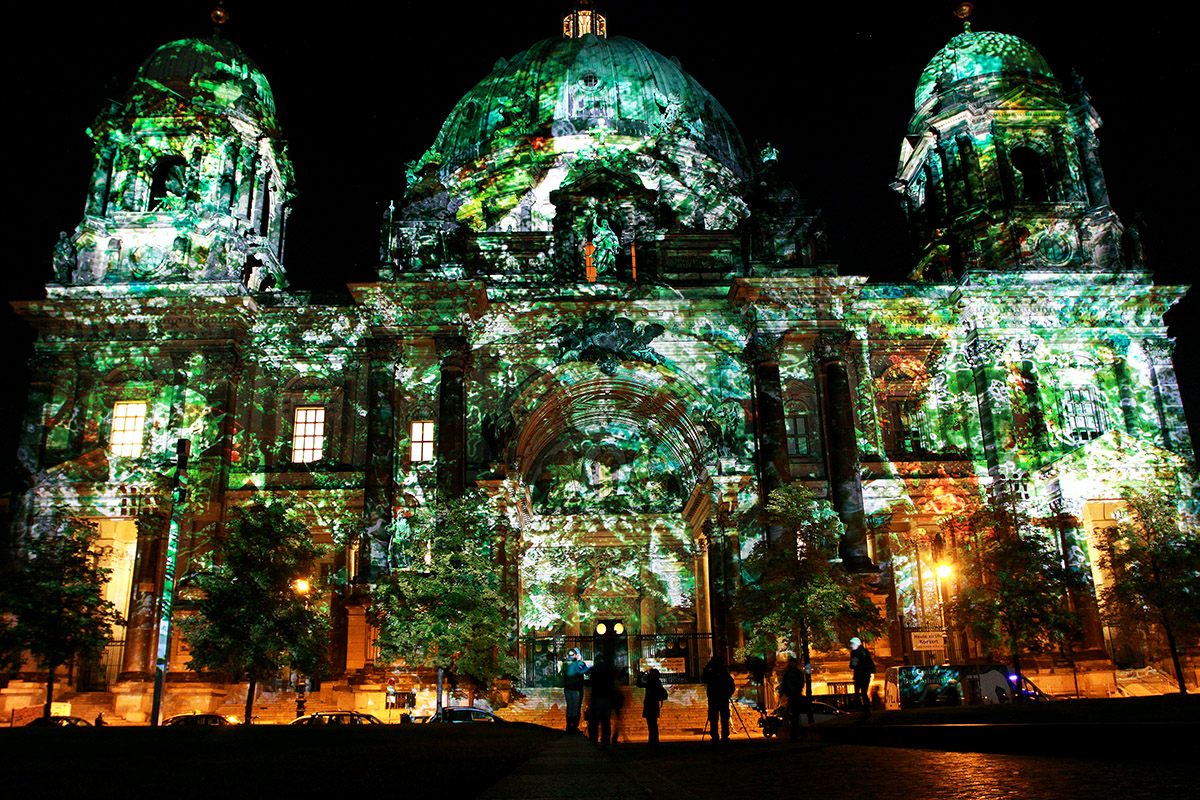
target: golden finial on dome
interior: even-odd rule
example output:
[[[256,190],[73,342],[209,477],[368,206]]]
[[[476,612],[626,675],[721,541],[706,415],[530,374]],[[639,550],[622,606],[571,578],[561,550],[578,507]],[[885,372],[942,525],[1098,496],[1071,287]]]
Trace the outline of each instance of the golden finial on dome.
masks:
[[[210,16],[213,22],[218,25],[224,24],[229,19],[229,13],[224,7],[222,2],[218,2],[216,6],[210,10]]]
[[[969,2],[961,2],[955,7],[953,12],[955,16],[963,20],[964,24],[964,30],[970,33],[971,27],[969,17],[973,11],[974,7],[973,3]]]

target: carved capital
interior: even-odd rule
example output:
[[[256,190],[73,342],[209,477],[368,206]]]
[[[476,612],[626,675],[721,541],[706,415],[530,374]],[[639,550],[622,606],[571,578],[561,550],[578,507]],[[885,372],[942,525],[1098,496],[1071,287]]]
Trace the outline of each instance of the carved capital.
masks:
[[[966,344],[963,352],[967,363],[974,368],[994,363],[999,355],[1004,349],[1003,343],[993,339],[982,337],[977,337]]]
[[[1172,357],[1175,345],[1174,341],[1165,337],[1153,337],[1142,340],[1142,349],[1150,358],[1157,362],[1164,362],[1169,361]]]
[[[766,363],[778,363],[781,349],[781,338],[770,334],[762,333],[755,333],[745,347],[742,354],[743,361],[751,367]]]
[[[822,332],[817,338],[814,347],[814,351],[821,362],[826,363],[847,359],[849,346],[853,340],[853,336],[849,331],[841,330]]]

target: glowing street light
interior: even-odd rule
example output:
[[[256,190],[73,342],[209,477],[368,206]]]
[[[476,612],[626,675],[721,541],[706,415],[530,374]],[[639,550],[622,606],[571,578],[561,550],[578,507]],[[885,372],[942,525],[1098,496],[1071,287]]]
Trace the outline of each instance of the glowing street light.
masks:
[[[303,578],[298,578],[293,583],[293,587],[296,594],[302,595],[306,595],[309,593],[311,586],[308,580]]]
[[[937,580],[938,599],[943,633],[943,643],[947,661],[950,661],[949,642],[949,635],[946,618],[945,603],[942,582],[951,576],[953,571],[951,565],[946,563],[937,564],[935,570]]]

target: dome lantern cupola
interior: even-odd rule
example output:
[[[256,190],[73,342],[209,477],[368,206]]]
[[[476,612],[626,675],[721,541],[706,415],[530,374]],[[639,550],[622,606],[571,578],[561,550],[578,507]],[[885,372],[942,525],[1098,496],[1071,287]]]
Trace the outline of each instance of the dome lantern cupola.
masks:
[[[563,19],[563,37],[569,39],[580,38],[589,34],[602,38],[607,38],[606,17],[598,13],[592,0],[577,0],[573,9]]]

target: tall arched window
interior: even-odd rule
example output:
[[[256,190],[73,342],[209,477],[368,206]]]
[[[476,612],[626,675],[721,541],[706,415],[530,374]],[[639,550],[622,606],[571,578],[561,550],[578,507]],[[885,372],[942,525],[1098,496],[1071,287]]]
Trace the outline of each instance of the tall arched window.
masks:
[[[1019,199],[1028,202],[1044,202],[1049,200],[1045,168],[1042,156],[1034,149],[1024,146],[1013,148],[1010,155],[1016,192]]]
[[[186,193],[186,160],[179,156],[168,156],[157,160],[152,174],[148,210],[153,211],[169,211],[182,209]]]

